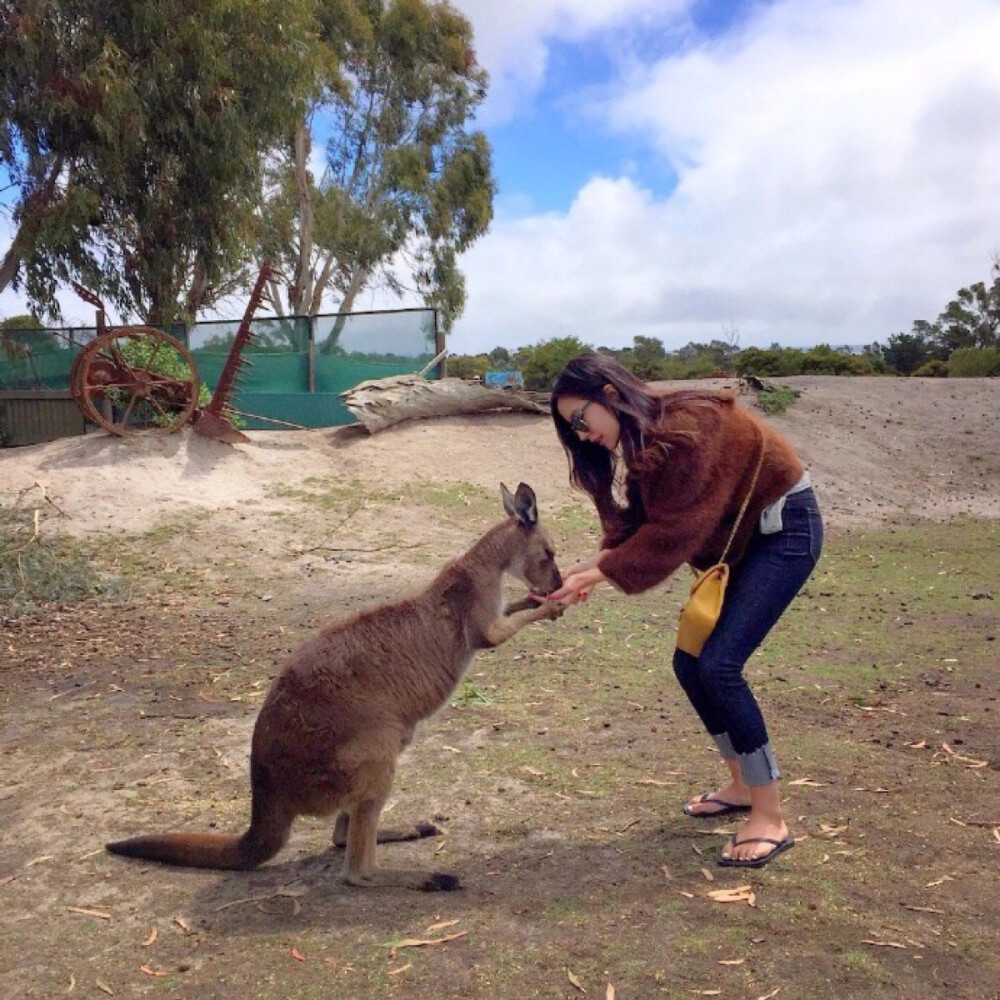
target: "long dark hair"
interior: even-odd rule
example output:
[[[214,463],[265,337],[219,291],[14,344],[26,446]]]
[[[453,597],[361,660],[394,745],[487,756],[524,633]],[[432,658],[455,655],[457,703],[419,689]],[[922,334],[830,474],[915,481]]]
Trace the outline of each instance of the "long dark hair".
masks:
[[[665,433],[661,426],[664,415],[677,404],[694,402],[700,405],[715,405],[732,400],[732,395],[694,389],[659,393],[609,355],[588,351],[570,360],[554,380],[550,403],[555,429],[568,458],[570,483],[592,497],[605,527],[626,529],[642,517],[637,490],[628,476],[624,476],[625,506],[616,502],[613,493],[614,484],[623,471],[640,471],[664,460],[674,448],[693,444],[691,436],[683,432]],[[579,397],[602,405],[613,413],[620,426],[620,454],[593,442],[581,440],[558,410],[558,401],[565,396]]]

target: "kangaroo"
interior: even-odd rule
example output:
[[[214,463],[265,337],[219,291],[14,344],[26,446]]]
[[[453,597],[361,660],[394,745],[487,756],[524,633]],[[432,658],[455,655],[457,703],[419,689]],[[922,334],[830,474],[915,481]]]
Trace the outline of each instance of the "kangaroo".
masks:
[[[425,589],[333,622],[292,652],[270,687],[253,729],[250,762],[251,803],[249,828],[242,835],[178,832],[144,835],[105,845],[113,854],[183,866],[226,869],[251,869],[274,857],[286,843],[297,815],[335,816],[334,844],[346,847],[341,877],[349,885],[445,890],[459,888],[459,878],[447,873],[378,869],[375,843],[437,834],[436,828],[423,824],[408,833],[378,831],[377,823],[392,786],[397,758],[412,739],[416,725],[445,705],[477,650],[500,645],[529,623],[560,616],[563,606],[541,598],[518,602],[519,610],[504,614],[501,581],[506,572],[525,582],[533,593],[548,594],[562,585],[550,537],[538,521],[535,493],[522,482],[514,495],[501,483],[502,504],[508,517],[485,533],[466,553],[445,566]]]

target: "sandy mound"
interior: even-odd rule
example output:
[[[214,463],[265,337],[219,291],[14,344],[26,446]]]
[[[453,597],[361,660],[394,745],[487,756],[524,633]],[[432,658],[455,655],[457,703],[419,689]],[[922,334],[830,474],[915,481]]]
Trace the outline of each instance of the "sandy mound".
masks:
[[[570,495],[564,457],[546,417],[520,413],[491,413],[399,424],[373,435],[356,426],[304,431],[255,431],[249,444],[228,446],[185,430],[170,436],[140,435],[118,440],[100,433],[0,452],[0,488],[8,505],[23,491],[41,486],[67,516],[63,526],[74,533],[141,531],[180,512],[201,509],[215,511],[282,508],[274,486],[293,486],[314,477],[347,485],[357,480],[364,488],[390,489],[420,479],[471,483],[494,489],[499,481],[532,483],[543,507],[564,503]],[[939,519],[962,514],[1000,518],[1000,433],[996,420],[1000,402],[1000,380],[941,380],[801,377],[785,380],[803,393],[793,407],[775,420],[799,448],[810,469],[831,527],[924,517]]]

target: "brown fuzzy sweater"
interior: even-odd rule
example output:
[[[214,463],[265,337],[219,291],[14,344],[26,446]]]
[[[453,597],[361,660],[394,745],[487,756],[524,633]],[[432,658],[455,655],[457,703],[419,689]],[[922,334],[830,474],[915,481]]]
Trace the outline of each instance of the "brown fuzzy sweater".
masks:
[[[686,562],[702,570],[719,560],[751,484],[763,440],[763,463],[750,501],[726,560],[730,565],[740,561],[763,509],[779,498],[800,479],[805,469],[789,441],[727,392],[719,392],[718,402],[672,401],[670,392],[663,395],[663,418],[655,440],[627,473],[632,504],[622,524],[602,516],[604,535],[599,568],[612,583],[628,594],[641,592],[661,582]]]

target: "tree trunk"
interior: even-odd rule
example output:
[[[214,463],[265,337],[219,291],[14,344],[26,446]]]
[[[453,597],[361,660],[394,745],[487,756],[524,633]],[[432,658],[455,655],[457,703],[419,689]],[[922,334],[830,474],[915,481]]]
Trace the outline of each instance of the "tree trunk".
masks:
[[[298,257],[294,279],[289,294],[289,314],[302,316],[313,298],[313,282],[311,268],[311,260],[313,248],[313,233],[314,211],[308,174],[308,159],[310,148],[310,134],[306,122],[302,121],[297,127],[293,140],[294,172],[299,198],[299,213],[300,223]]]
[[[57,157],[41,185],[29,195],[25,202],[20,223],[14,234],[11,244],[0,263],[0,293],[16,278],[21,262],[32,250],[45,213],[52,203],[55,193],[56,184],[63,168],[64,161],[63,157]]]
[[[416,375],[408,374],[363,382],[340,395],[345,406],[371,434],[404,420],[449,416],[507,409],[543,414],[549,414],[547,394],[526,392],[512,388],[492,388],[478,383],[455,378],[428,380]]]

